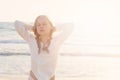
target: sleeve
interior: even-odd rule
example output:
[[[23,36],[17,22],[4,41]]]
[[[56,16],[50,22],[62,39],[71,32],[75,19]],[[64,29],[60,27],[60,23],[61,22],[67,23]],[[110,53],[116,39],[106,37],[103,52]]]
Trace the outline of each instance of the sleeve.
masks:
[[[16,20],[14,23],[14,25],[15,29],[18,33],[24,40],[28,41],[30,36],[29,30],[32,30],[32,26],[20,21]]]
[[[62,43],[70,36],[74,29],[74,24],[72,23],[65,23],[63,24],[59,24],[55,26],[56,29],[59,33],[56,38],[58,42],[58,44],[61,44]]]

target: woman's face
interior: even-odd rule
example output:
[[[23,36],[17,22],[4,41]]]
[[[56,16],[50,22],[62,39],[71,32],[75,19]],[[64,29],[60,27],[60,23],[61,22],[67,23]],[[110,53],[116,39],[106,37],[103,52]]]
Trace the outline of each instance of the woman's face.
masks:
[[[40,35],[48,35],[50,32],[52,28],[52,27],[47,19],[43,17],[41,17],[37,19],[37,25],[36,23],[37,33]]]

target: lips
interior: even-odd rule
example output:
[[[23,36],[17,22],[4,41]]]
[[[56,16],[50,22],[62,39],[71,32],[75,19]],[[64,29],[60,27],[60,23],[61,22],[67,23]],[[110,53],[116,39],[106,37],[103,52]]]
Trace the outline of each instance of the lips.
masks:
[[[39,31],[43,31],[45,30],[41,30]]]

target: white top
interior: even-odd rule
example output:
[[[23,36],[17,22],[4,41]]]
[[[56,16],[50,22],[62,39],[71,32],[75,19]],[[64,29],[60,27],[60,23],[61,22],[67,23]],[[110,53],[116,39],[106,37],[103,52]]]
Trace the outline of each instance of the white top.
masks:
[[[31,34],[29,30],[31,29],[32,25],[29,25],[23,22],[17,20],[13,23],[15,24],[15,28],[16,30],[23,39],[28,43],[30,51],[31,57],[31,67],[30,67],[33,72],[37,78],[39,80],[50,80],[50,79],[54,74],[55,76],[56,67],[57,63],[58,51],[60,47],[60,46],[68,37],[72,32],[73,30],[73,24],[60,24],[56,26],[55,26],[57,31],[56,32],[58,31],[59,33],[53,37],[52,41],[51,39],[51,45],[50,43],[49,49],[50,53],[49,54],[44,51],[42,51],[42,49],[40,54],[36,53],[38,52],[38,49],[37,44],[35,38],[33,34]],[[30,76],[29,79],[29,80],[33,80]]]

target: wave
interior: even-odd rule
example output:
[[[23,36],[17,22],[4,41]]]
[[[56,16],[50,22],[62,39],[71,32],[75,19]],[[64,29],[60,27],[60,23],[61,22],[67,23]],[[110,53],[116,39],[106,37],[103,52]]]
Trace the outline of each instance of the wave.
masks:
[[[23,40],[0,40],[0,43],[6,43],[4,44],[11,43],[12,44],[17,43],[21,43],[25,44],[26,42]]]
[[[23,53],[16,52],[18,53],[15,53],[11,52],[13,53],[9,52],[0,52],[0,56],[13,56],[11,55],[20,56],[18,55],[30,56],[30,53],[24,53],[22,52]]]

